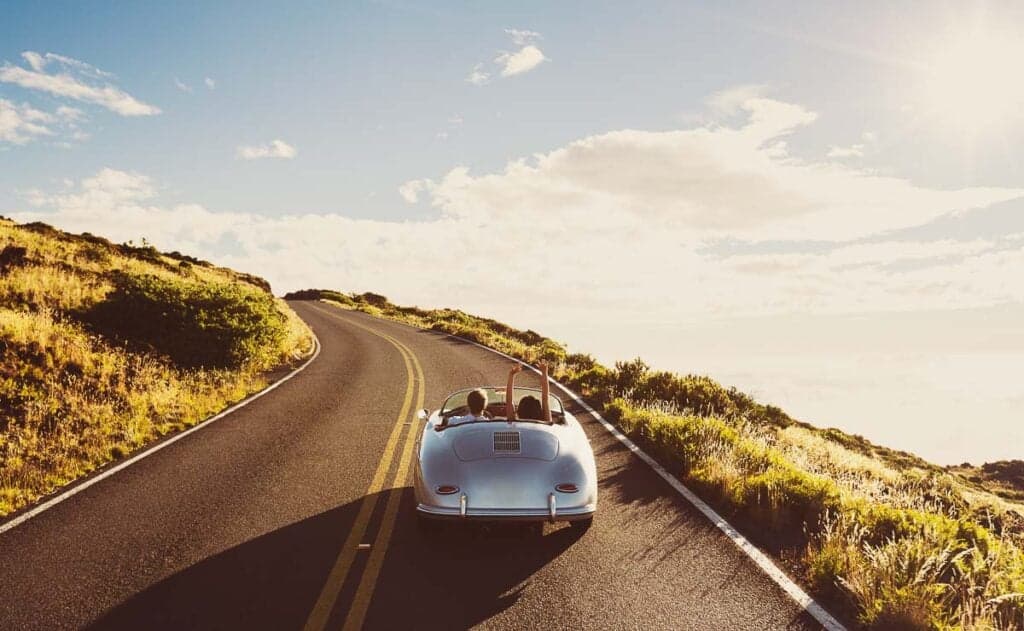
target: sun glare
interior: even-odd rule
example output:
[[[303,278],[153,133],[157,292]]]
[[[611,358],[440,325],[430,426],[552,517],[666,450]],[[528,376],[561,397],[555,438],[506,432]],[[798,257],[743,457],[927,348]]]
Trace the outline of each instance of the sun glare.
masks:
[[[1019,77],[1019,66],[1024,59],[1024,39],[1007,37],[998,33],[981,31],[971,33],[956,41],[945,43],[928,64],[927,83],[924,91],[925,109],[940,124],[970,135],[998,132],[1024,120],[1024,84]]]

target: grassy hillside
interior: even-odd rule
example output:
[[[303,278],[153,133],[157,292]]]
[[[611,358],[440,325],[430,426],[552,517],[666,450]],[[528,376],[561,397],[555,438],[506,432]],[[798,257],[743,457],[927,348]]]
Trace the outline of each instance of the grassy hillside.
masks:
[[[1007,499],[1024,503],[1024,460],[1011,460],[988,463],[976,467],[968,462],[948,469],[981,488]]]
[[[176,253],[161,253],[149,246],[117,245],[89,234],[71,235],[42,224],[18,225],[0,217],[0,518],[69,482],[168,433],[190,426],[266,385],[266,371],[307,354],[313,345],[310,331],[283,301],[274,298],[266,281]]]
[[[449,309],[429,310],[392,305],[385,297],[370,293],[355,295],[325,290],[304,290],[286,298],[326,300],[351,309],[469,338],[531,363],[543,359],[557,366],[556,378],[580,392],[633,439],[777,557],[817,595],[846,617],[872,629],[1024,629],[1024,508],[1011,493],[991,493],[995,481],[1003,491],[1021,475],[1020,465],[962,469],[969,477],[924,461],[915,455],[882,447],[835,429],[822,429],[793,419],[782,410],[702,376],[653,371],[639,359],[606,367],[585,354],[567,353],[563,346],[532,331],[520,331],[498,322]]]

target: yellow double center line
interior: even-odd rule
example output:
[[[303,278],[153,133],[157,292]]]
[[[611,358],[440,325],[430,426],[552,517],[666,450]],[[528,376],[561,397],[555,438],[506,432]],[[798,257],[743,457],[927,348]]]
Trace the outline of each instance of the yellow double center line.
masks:
[[[325,628],[365,535],[382,490],[389,489],[383,518],[374,541],[360,582],[346,616],[343,629],[360,629],[366,615],[394,528],[403,490],[407,482],[410,463],[417,434],[417,424],[413,422],[416,412],[424,405],[424,381],[422,368],[414,353],[406,346],[391,336],[341,317],[317,306],[318,311],[365,330],[386,340],[397,349],[404,361],[408,377],[404,400],[399,415],[386,443],[382,457],[360,506],[356,519],[305,625],[305,631],[320,631]],[[384,485],[399,444],[402,431],[406,426],[408,431],[401,449],[398,466],[389,487]],[[412,407],[414,396],[417,403]]]

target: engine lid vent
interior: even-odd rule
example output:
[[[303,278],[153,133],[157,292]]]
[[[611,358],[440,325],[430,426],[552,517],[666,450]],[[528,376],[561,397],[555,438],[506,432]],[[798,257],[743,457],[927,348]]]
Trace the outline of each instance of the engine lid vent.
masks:
[[[495,453],[512,454],[519,454],[521,450],[520,435],[520,431],[497,431],[493,433],[493,449]]]

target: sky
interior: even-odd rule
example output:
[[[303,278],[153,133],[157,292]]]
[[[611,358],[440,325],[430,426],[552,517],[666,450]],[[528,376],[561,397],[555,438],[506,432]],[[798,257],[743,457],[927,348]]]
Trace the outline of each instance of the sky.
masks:
[[[140,3],[127,5],[4,3],[0,13],[0,214],[188,253],[268,278],[278,293],[308,287],[380,292],[397,303],[455,307],[542,332],[608,362],[641,356],[655,367],[711,375],[820,426],[836,426],[945,464],[1024,457],[1024,155],[1024,93],[1017,66],[1024,53],[1024,5],[1009,2],[747,3],[385,3]]]

